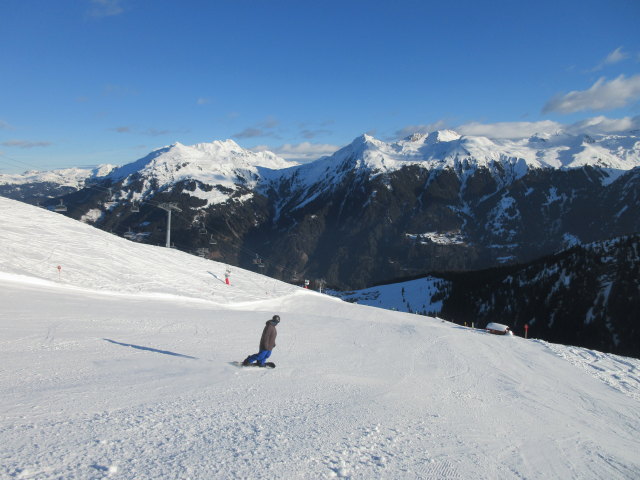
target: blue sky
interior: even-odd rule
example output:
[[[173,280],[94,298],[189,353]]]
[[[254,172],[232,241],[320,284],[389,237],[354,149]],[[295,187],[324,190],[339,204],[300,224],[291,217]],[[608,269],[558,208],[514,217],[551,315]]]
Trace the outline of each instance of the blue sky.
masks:
[[[446,2],[413,1],[307,0],[2,0],[0,12],[0,173],[113,163],[126,164],[157,148],[176,142],[188,144],[231,138],[245,148],[272,150],[288,159],[309,160],[331,152],[365,132],[387,141],[415,132],[450,127],[464,133],[499,137],[522,136],[545,130],[612,132],[640,128],[640,2],[633,0]]]

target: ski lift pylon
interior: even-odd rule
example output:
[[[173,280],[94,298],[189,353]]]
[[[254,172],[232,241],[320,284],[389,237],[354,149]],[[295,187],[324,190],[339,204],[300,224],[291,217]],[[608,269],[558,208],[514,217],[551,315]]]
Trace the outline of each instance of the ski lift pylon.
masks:
[[[261,257],[257,254],[253,260],[253,264],[257,265],[260,268],[264,268],[264,266],[265,266]]]
[[[118,202],[115,199],[113,192],[113,188],[109,187],[108,190],[108,198],[103,204],[105,208],[110,209],[115,206],[116,206]]]
[[[67,207],[64,204],[62,199],[60,199],[60,204],[55,206],[54,209],[57,212],[65,212],[67,211]]]

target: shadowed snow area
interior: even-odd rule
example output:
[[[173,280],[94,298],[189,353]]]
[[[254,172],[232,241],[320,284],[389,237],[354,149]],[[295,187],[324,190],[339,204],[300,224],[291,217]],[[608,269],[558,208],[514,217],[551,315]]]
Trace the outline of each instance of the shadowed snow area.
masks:
[[[499,337],[426,317],[355,305],[232,267],[230,287],[224,283],[225,265],[166,248],[137,244],[48,211],[0,197],[0,478],[33,479],[187,479],[431,478],[436,479],[503,478],[640,479],[640,361],[588,350],[513,337]],[[256,351],[264,323],[275,313],[282,317],[272,359],[277,369],[240,368],[231,364]]]

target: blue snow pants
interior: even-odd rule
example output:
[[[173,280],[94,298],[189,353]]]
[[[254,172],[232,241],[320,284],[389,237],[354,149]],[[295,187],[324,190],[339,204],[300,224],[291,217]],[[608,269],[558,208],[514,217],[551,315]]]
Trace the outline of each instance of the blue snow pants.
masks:
[[[269,350],[260,350],[260,352],[256,354],[249,356],[247,360],[250,363],[256,362],[260,364],[260,365],[264,365],[266,360],[269,358],[272,352]]]

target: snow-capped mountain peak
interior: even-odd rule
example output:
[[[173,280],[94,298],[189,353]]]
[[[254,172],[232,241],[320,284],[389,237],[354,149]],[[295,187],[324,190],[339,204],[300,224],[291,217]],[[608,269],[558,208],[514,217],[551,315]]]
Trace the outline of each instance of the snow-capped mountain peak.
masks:
[[[466,168],[489,167],[497,163],[509,166],[518,164],[527,166],[522,173],[530,169],[547,168],[576,168],[589,165],[601,168],[625,171],[640,166],[640,138],[636,135],[577,135],[559,134],[552,136],[544,133],[536,134],[528,138],[514,139],[500,139],[481,136],[463,136],[452,130],[442,130],[424,134],[415,134],[396,142],[388,143],[364,134],[357,138],[348,146],[333,155],[338,159],[348,156],[360,156],[360,164],[376,171],[391,171],[410,164],[418,164],[428,168],[458,168],[463,159]]]
[[[383,142],[370,135],[365,133],[355,138],[346,148],[350,149],[354,153],[359,153],[363,152],[367,150],[379,148]]]
[[[447,129],[439,130],[428,133],[423,133],[417,132],[403,139],[408,142],[434,143],[441,142],[447,142],[457,140],[461,138],[460,134],[453,130]]]
[[[369,178],[392,173],[406,167],[414,166],[431,172],[450,171],[459,177],[463,185],[480,169],[488,171],[498,185],[505,185],[524,176],[531,170],[549,169],[570,169],[593,165],[604,173],[598,177],[603,185],[610,184],[626,171],[640,166],[640,140],[638,136],[592,135],[588,137],[564,134],[551,135],[544,133],[517,139],[492,138],[484,136],[461,135],[453,130],[441,130],[425,134],[417,133],[397,142],[385,142],[367,134],[360,135],[349,144],[332,155],[282,173],[291,178],[290,184],[298,191],[297,202],[304,206],[322,193],[331,191],[350,175]]]
[[[536,133],[529,137],[528,141],[533,144],[536,143],[546,142],[549,140],[550,136],[549,134],[543,133]]]
[[[438,130],[440,131],[435,131],[428,134],[425,141],[429,143],[448,142],[454,141],[460,139],[461,135],[456,132],[452,130]]]
[[[66,187],[80,188],[84,184],[86,180],[103,177],[115,169],[116,165],[105,164],[90,168],[85,168],[77,167],[47,171],[30,170],[20,174],[0,174],[0,185],[6,185],[11,184],[15,185],[45,183],[50,183]]]
[[[243,169],[253,169],[260,167],[276,170],[289,167],[296,164],[287,161],[270,152],[254,152],[243,148],[231,139],[221,141],[215,141],[208,143],[200,143],[189,146],[177,142],[172,145],[153,151],[147,156],[137,161],[122,167],[113,173],[115,178],[123,178],[137,171],[143,171],[147,174],[159,174],[158,170],[174,173],[174,180],[185,178],[191,174],[195,180],[206,180],[212,175],[227,174],[230,170]],[[178,176],[177,171],[182,171]]]
[[[255,152],[243,148],[231,139],[222,141],[218,140],[207,143],[200,143],[188,146],[178,142],[154,151],[145,157],[119,168],[110,175],[110,180],[115,183],[120,182],[128,186],[142,179],[142,185],[137,187],[135,197],[141,199],[154,192],[156,188],[167,189],[182,181],[195,181],[203,184],[220,187],[211,192],[201,192],[197,189],[193,194],[212,203],[218,203],[226,200],[231,192],[237,191],[239,184],[253,189],[259,180],[280,170],[297,164],[289,162],[269,151]]]

